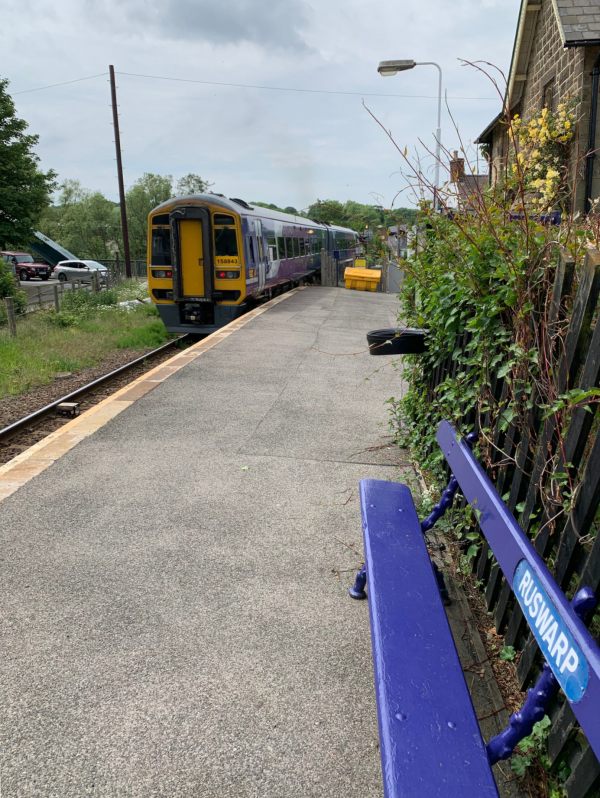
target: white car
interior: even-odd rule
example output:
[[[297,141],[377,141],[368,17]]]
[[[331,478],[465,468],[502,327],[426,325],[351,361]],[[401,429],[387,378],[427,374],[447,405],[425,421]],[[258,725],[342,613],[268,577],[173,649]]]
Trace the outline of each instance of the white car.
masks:
[[[107,279],[108,271],[106,267],[94,260],[65,260],[57,263],[53,271],[52,276],[59,279],[61,282],[70,281],[78,281],[91,283],[93,278],[93,273],[98,273],[100,283],[106,283]]]

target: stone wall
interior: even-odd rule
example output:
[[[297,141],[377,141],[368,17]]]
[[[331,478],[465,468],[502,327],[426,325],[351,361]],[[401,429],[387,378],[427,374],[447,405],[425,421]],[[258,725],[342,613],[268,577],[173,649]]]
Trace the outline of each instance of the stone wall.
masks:
[[[573,210],[583,210],[584,191],[585,155],[588,148],[589,111],[591,90],[591,70],[600,51],[600,47],[582,47],[564,48],[552,0],[541,0],[541,9],[537,17],[536,26],[520,103],[511,110],[517,112],[526,120],[539,113],[549,99],[554,109],[560,101],[574,100],[574,109],[577,119],[576,131],[571,153],[571,183],[574,189]],[[494,134],[491,156],[491,166],[494,180],[500,177],[506,162],[506,134],[503,126],[500,122]],[[593,196],[600,196],[600,152],[595,160]],[[600,148],[600,121],[596,135],[596,148]]]
[[[570,98],[576,99],[580,104],[582,98],[583,82],[584,48],[564,48],[561,37],[552,0],[542,0],[542,7],[538,16],[532,49],[530,55],[527,76],[522,99],[521,108],[522,116],[526,119],[540,112],[544,105],[544,88],[553,80],[554,109],[558,102]]]
[[[587,123],[582,117],[582,111],[589,104],[583,101],[585,48],[564,48],[552,0],[542,0],[542,7],[538,17],[521,104],[521,115],[526,120],[538,114],[544,106],[548,105],[551,110],[555,110],[558,103],[569,100],[573,101],[577,123],[574,142],[571,148],[571,158],[570,181],[575,193],[574,204],[575,209],[583,202],[579,183],[582,177],[582,167],[581,154],[587,150]]]

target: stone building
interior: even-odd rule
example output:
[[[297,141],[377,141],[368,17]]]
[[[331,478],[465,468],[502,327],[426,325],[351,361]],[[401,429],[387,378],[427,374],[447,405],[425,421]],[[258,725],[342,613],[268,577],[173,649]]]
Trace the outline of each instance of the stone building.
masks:
[[[552,112],[560,101],[570,100],[574,102],[577,125],[571,156],[571,173],[574,192],[572,209],[582,211],[589,207],[589,199],[600,196],[600,167],[594,150],[600,146],[600,128],[598,95],[600,84],[600,0],[522,0],[503,110],[479,136],[478,143],[485,146],[490,166],[490,181],[496,181],[506,166],[508,139],[505,121],[508,114],[511,118],[517,113],[525,120],[539,114],[545,106]]]

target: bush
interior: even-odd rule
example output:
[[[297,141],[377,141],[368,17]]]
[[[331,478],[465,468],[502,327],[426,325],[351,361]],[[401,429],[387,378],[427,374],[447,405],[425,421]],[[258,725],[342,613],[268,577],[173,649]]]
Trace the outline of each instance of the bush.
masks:
[[[113,289],[109,289],[105,291],[96,292],[81,290],[65,292],[62,299],[61,308],[61,312],[67,311],[79,316],[88,314],[99,308],[116,306],[119,300],[117,292]]]
[[[27,296],[25,292],[21,290],[13,275],[12,271],[4,261],[0,258],[0,300],[8,297],[12,297],[14,301],[15,311],[18,313],[24,313],[27,307]],[[6,322],[6,313],[4,307],[4,303],[0,301],[0,322]]]

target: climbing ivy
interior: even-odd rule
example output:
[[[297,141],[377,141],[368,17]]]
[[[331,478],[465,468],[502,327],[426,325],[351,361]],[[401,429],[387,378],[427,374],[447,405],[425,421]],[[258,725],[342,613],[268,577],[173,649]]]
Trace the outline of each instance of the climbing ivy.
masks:
[[[504,174],[494,187],[472,196],[465,206],[440,213],[424,204],[420,211],[413,256],[404,266],[406,276],[401,292],[401,322],[427,330],[427,351],[422,355],[405,357],[404,375],[409,387],[403,399],[392,402],[395,424],[404,442],[409,444],[425,468],[436,471],[442,459],[435,442],[435,431],[440,418],[450,418],[461,432],[467,433],[465,420],[474,409],[484,460],[491,458],[493,430],[505,431],[512,424],[524,432],[534,412],[556,417],[559,434],[574,407],[599,400],[598,392],[559,392],[555,354],[565,330],[549,321],[554,279],[561,250],[568,250],[578,263],[590,243],[597,245],[600,238],[600,223],[595,213],[583,221],[570,216],[560,225],[550,224],[549,210],[563,211],[568,205],[571,143],[576,125],[569,102],[564,104],[553,115],[546,109],[526,123],[518,117],[506,122],[510,150]],[[433,389],[431,378],[443,364],[442,378]],[[498,389],[501,380],[504,389],[501,395]]]

